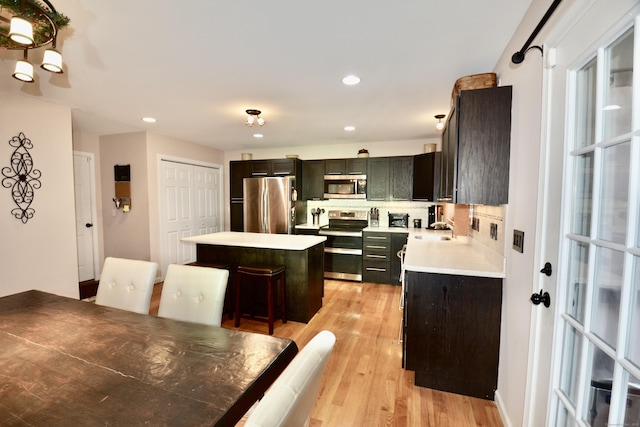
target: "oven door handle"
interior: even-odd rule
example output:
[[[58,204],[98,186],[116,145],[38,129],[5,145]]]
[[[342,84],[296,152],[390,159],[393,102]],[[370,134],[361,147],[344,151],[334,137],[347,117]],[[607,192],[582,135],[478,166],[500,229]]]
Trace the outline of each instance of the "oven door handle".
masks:
[[[336,236],[357,237],[362,237],[362,232],[360,231],[351,231],[353,232],[346,231],[326,230],[322,229],[320,230],[319,231],[319,235],[332,236]]]
[[[325,247],[324,252],[326,253],[330,253],[348,255],[362,255],[362,250],[360,249],[353,249],[339,248]]]

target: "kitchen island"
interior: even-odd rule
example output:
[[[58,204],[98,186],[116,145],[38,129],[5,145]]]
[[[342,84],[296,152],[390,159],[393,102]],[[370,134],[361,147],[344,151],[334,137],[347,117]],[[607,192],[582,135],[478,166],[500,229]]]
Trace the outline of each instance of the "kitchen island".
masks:
[[[286,312],[288,320],[307,323],[322,306],[322,300],[324,285],[324,242],[327,238],[320,236],[253,233],[241,232],[222,232],[184,238],[181,241],[196,244],[197,263],[202,265],[213,264],[224,264],[230,267],[230,283],[228,291],[235,288],[235,273],[237,266],[258,263],[286,265]]]
[[[465,237],[450,238],[451,233],[424,233],[410,233],[404,262],[405,272],[405,300],[403,361],[406,369],[415,371],[415,385],[492,400],[496,391],[499,359],[502,284],[505,273],[504,257],[489,250],[471,238]]]

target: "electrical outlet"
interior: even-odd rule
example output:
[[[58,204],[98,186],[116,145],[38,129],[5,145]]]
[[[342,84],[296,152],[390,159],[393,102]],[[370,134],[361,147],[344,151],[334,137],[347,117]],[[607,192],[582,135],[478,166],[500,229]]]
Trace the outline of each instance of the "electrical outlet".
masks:
[[[513,249],[517,251],[518,252],[523,253],[524,241],[524,232],[519,230],[514,229],[513,238]]]
[[[496,240],[498,240],[498,227],[496,223],[490,223],[490,235],[491,239]]]

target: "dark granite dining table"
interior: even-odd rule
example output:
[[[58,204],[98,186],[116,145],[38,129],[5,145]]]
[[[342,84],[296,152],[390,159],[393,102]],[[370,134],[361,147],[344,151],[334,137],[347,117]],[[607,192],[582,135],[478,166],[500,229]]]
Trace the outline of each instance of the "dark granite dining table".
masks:
[[[263,394],[299,351],[294,341],[275,337],[177,321],[110,308],[33,290],[0,298],[0,425],[84,426],[89,425],[118,426],[152,425],[189,426],[233,426]]]

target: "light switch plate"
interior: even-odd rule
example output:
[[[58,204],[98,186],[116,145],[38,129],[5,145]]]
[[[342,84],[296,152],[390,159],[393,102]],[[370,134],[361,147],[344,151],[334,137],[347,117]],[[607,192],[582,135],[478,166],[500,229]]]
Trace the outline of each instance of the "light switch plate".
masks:
[[[513,249],[518,252],[523,253],[524,243],[524,232],[519,230],[514,229],[513,238]]]

